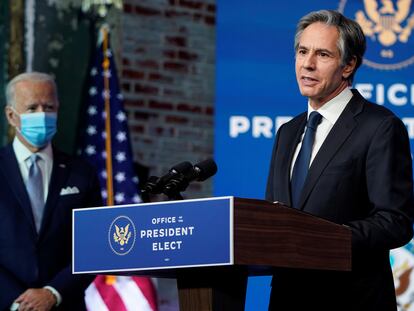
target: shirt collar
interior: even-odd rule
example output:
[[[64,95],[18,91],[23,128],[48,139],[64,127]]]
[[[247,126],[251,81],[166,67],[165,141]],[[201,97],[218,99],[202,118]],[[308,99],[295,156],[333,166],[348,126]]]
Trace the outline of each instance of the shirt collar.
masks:
[[[316,111],[321,114],[323,118],[328,120],[332,125],[336,123],[337,120],[349,102],[353,95],[352,91],[348,88],[345,88],[342,92],[332,99],[325,104]],[[308,102],[308,117],[311,112],[315,111]]]
[[[23,163],[33,154],[15,135],[15,137],[13,141],[13,147],[17,160],[18,164]],[[37,153],[41,158],[47,162],[52,161],[53,159],[53,153],[51,145],[51,143],[47,143],[49,144],[44,148],[37,152]]]

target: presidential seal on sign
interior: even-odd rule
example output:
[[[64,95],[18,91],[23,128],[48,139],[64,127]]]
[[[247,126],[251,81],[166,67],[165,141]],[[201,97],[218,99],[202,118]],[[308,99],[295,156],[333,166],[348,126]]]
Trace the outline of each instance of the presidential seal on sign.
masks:
[[[126,255],[131,251],[134,246],[136,238],[136,230],[135,226],[133,222],[129,217],[125,216],[117,216],[112,222],[109,228],[108,235],[108,241],[111,249],[115,254],[120,255]]]
[[[352,1],[341,0],[338,10],[346,16],[355,20],[361,27],[367,39],[367,51],[364,60],[364,64],[375,69],[386,70],[394,70],[404,68],[414,64],[414,10],[412,0],[376,0]]]

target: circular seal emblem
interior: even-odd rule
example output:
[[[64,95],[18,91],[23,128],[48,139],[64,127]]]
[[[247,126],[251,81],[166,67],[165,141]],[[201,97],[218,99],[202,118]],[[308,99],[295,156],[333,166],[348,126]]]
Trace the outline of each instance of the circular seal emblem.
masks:
[[[109,228],[108,235],[108,239],[109,245],[111,249],[115,254],[120,255],[126,255],[131,251],[134,246],[136,238],[136,229],[134,224],[130,218],[126,216],[117,216],[112,222]]]
[[[364,60],[364,64],[374,69],[387,70],[391,70],[402,69],[414,64],[414,5],[412,0],[374,0],[354,1],[340,0],[340,2],[338,10],[346,16],[355,20],[361,27],[367,39],[367,49]]]

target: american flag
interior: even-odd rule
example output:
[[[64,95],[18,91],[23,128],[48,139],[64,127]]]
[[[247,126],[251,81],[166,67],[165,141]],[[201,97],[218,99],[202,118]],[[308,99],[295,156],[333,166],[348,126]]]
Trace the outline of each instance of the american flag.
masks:
[[[138,190],[138,179],[133,169],[132,155],[128,132],[127,117],[122,104],[122,95],[120,91],[114,59],[109,44],[109,38],[107,26],[100,29],[101,40],[94,56],[94,63],[89,73],[90,77],[88,87],[88,97],[83,121],[85,125],[81,130],[82,141],[79,151],[82,156],[95,166],[99,174],[102,197],[108,205],[128,204],[141,202]],[[148,311],[157,311],[157,305],[155,288],[151,278],[120,276],[98,276],[86,291],[86,303],[89,311]]]

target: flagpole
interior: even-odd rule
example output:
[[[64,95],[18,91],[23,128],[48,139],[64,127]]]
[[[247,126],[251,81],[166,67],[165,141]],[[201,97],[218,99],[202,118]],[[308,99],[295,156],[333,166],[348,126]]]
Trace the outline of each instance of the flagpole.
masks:
[[[105,129],[106,135],[105,139],[106,159],[106,168],[107,176],[106,180],[107,186],[107,205],[114,205],[113,182],[112,176],[113,174],[112,159],[111,134],[110,93],[110,89],[108,71],[110,67],[110,62],[109,58],[107,54],[108,44],[108,30],[105,26],[100,29],[103,33],[103,55],[104,59],[102,64],[103,68],[104,86],[105,112]]]
[[[138,203],[140,201],[133,168],[133,158],[130,146],[126,116],[122,106],[122,95],[119,89],[114,57],[111,52],[109,27],[104,25],[99,29],[100,33],[95,58],[90,71],[87,113],[85,120],[85,134],[81,148],[83,156],[100,172],[106,172],[106,176],[100,175],[100,184],[107,205]],[[107,275],[98,275],[86,291],[86,302],[88,310],[94,311],[101,310],[99,305],[104,304],[108,310],[126,310],[129,302],[137,306],[149,305],[152,311],[157,311],[157,305],[156,290],[151,279],[144,277],[123,277]],[[118,292],[118,285],[126,284],[135,293]],[[99,135],[106,133],[104,139]],[[114,134],[114,140],[112,145],[112,134]],[[135,294],[138,290],[142,294]]]

